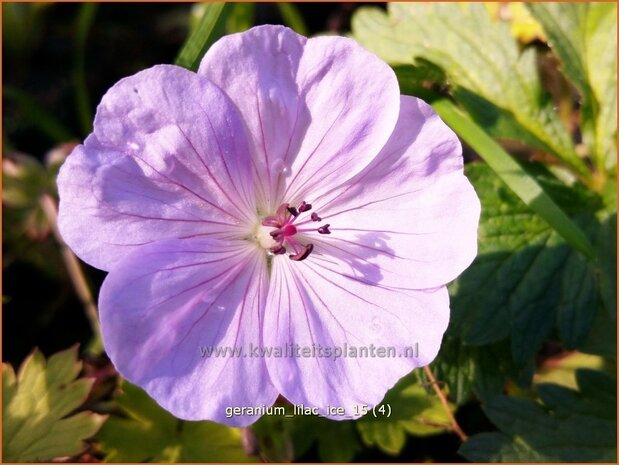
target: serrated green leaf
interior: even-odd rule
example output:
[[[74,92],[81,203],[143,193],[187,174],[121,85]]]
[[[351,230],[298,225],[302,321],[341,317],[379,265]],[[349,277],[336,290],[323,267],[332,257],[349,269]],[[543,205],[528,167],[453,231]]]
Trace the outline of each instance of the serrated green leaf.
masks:
[[[616,56],[617,28],[615,3],[589,3],[581,2],[567,3],[538,2],[526,4],[528,8],[542,25],[549,39],[549,44],[561,61],[563,71],[578,89],[584,99],[581,111],[581,121],[583,132],[583,138],[599,168],[604,169],[612,169],[616,164]]]
[[[587,335],[595,316],[595,311],[600,305],[600,296],[596,289],[597,283],[594,270],[590,262],[580,255],[571,254],[566,262],[560,285],[561,295],[557,309],[557,325],[560,336],[566,347],[570,349],[578,347]]]
[[[471,164],[467,166],[467,175],[475,187],[483,205],[479,231],[479,252],[475,262],[451,287],[453,316],[452,327],[453,334],[461,336],[466,344],[479,346],[510,339],[513,359],[522,368],[529,363],[555,325],[556,317],[560,320],[560,327],[570,343],[580,343],[590,329],[597,307],[588,305],[598,300],[597,277],[594,267],[579,258],[543,220],[523,204],[485,164]],[[566,189],[564,201],[570,201],[576,211],[581,200],[576,190],[569,197]],[[587,221],[595,228],[597,224],[590,213]],[[583,281],[592,283],[596,285],[583,286]],[[579,316],[566,321],[570,317]]]
[[[485,7],[480,4],[431,3],[389,3],[387,15],[375,9],[360,9],[353,18],[352,27],[355,38],[382,58],[393,64],[415,64],[416,58],[422,58],[439,66],[446,72],[449,83],[453,86],[454,96],[485,129],[495,136],[516,139],[550,152],[562,160],[584,179],[590,179],[590,174],[586,166],[576,153],[569,134],[560,121],[547,94],[543,91],[538,77],[534,49],[528,49],[521,53],[506,24],[491,19]]]
[[[482,462],[495,461],[524,462],[579,462],[616,461],[616,382],[605,373],[589,370],[577,370],[576,375],[579,392],[554,384],[541,384],[537,388],[543,404],[527,399],[498,396],[484,405],[484,410],[492,422],[500,429],[501,433],[486,433],[471,437],[458,451],[469,460]]]
[[[525,204],[547,221],[549,225],[574,247],[589,258],[594,258],[594,251],[588,239],[583,232],[565,213],[544,190],[536,180],[523,169],[521,165],[517,162],[494,141],[478,126],[458,110],[451,102],[444,98],[433,101],[432,105],[443,120],[463,138],[486,162],[492,169],[518,196]]]
[[[24,361],[16,378],[10,365],[3,364],[3,449],[5,462],[21,462],[48,461],[54,458],[77,455],[85,449],[84,440],[89,438],[98,431],[106,417],[88,412],[82,412],[71,415],[85,400],[92,386],[93,381],[86,379],[75,380],[81,368],[81,364],[77,359],[77,346],[54,355],[47,361],[37,349]]]
[[[356,422],[359,431],[364,442],[368,446],[376,446],[388,454],[396,455],[400,452],[406,441],[406,433],[421,435],[440,433],[450,429],[450,421],[438,398],[432,394],[417,381],[417,374],[414,373],[402,379],[387,393],[381,405],[389,405],[390,416],[378,414],[375,416],[371,411]]]
[[[141,389],[125,381],[122,386],[123,392],[116,399],[126,417],[111,416],[97,436],[108,462],[252,462],[257,460],[247,455],[243,449],[240,430],[208,421],[194,422],[179,420],[163,409]]]
[[[415,42],[411,42],[406,34],[400,37],[401,31],[393,28],[392,20],[385,14],[384,10],[377,7],[360,7],[352,17],[351,24],[354,38],[367,48],[374,52],[384,60],[393,65],[409,65],[413,64],[415,57],[420,51]]]
[[[552,239],[557,246],[557,241],[548,225],[523,204],[492,172],[486,165],[472,164],[467,167],[467,176],[475,187],[483,206],[479,232],[479,252],[475,262],[452,287],[452,303],[455,325],[461,328],[465,343],[472,345],[483,345],[501,340],[509,336],[511,331],[510,303],[516,313],[533,298],[545,298],[546,285],[536,288],[542,294],[533,296],[528,292],[527,281],[540,281],[541,276],[532,275],[530,271],[539,255],[543,253],[548,257],[539,271],[547,278],[554,276],[567,257],[565,249],[549,256],[547,246]],[[519,290],[527,294],[525,302],[511,296]],[[547,316],[544,326],[548,327],[552,320],[552,316]]]

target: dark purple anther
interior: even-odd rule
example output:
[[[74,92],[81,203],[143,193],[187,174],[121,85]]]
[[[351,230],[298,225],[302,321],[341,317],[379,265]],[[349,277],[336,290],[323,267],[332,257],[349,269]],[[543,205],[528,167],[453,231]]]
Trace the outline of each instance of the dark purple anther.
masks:
[[[288,213],[289,211],[291,215],[295,217],[297,217],[299,214],[298,210],[294,207],[287,207]]]
[[[302,201],[298,208],[298,210],[300,213],[305,212],[311,210],[312,206],[312,205],[307,203],[304,201]]]
[[[325,224],[317,229],[317,231],[321,234],[331,234],[330,230],[329,229],[330,224]]]
[[[275,229],[269,233],[272,238],[276,239],[276,237],[281,235],[284,232],[280,229]]]
[[[322,218],[318,216],[319,215],[315,212],[314,211],[311,215],[311,220],[315,222],[322,221]]]
[[[276,255],[284,254],[286,251],[285,247],[283,245],[279,244],[270,249],[271,252]]]
[[[298,253],[294,255],[289,255],[289,259],[296,261],[301,261],[305,259],[310,255],[313,250],[313,244],[308,244],[302,247],[304,248]]]

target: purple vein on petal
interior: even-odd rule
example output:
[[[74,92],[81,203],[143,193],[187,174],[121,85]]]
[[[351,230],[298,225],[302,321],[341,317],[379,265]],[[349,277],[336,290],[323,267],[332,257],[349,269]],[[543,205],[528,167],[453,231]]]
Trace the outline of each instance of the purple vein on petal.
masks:
[[[245,216],[246,219],[251,221],[251,219],[247,213],[233,200],[228,192],[224,189],[208,167],[208,166],[204,161],[194,145],[179,125],[177,126],[190,146],[192,150],[201,163],[212,180],[220,191],[236,209],[240,213]],[[219,139],[214,130],[209,116],[205,114],[217,143],[220,156],[223,160],[222,151]],[[234,184],[231,179],[230,186],[233,188]],[[226,170],[227,172],[227,165]]]
[[[321,139],[312,151],[307,157],[304,161],[302,165],[296,172],[292,180],[288,184],[284,192],[282,197],[291,198],[295,198],[288,194],[289,189],[294,183],[309,161],[314,155],[322,144],[327,136],[331,131],[337,122],[340,118],[344,111],[345,108],[344,105],[338,114],[327,130],[326,130]],[[299,192],[300,188],[296,188],[295,195]],[[306,181],[303,185],[304,185],[308,182]]]
[[[225,214],[236,220],[241,221],[241,219],[237,216],[232,214],[228,211],[224,209],[220,206],[212,202],[195,192],[191,189],[183,184],[176,181],[163,174],[147,162],[140,157],[134,155],[133,158],[143,162],[147,166],[160,176],[168,180],[168,182],[181,188],[187,191],[206,203],[210,205],[219,210]],[[161,182],[163,181],[152,179],[155,181]]]

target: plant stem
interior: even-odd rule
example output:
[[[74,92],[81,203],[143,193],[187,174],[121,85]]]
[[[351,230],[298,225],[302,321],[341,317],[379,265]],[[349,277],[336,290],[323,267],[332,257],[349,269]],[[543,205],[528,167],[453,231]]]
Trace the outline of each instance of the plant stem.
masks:
[[[465,442],[468,438],[457,422],[455,417],[449,406],[446,396],[439,386],[429,366],[424,366],[424,372],[428,378],[435,392],[439,398],[442,405],[451,423],[451,428],[458,436],[462,442]]]
[[[55,202],[49,194],[43,194],[40,199],[40,205],[52,229],[55,238],[59,244],[61,249],[61,255],[78,298],[84,307],[85,313],[93,332],[94,337],[94,341],[91,347],[96,348],[101,348],[100,330],[97,307],[94,302],[92,294],[89,288],[81,266],[78,259],[65,242],[60,234],[57,224],[57,207]]]

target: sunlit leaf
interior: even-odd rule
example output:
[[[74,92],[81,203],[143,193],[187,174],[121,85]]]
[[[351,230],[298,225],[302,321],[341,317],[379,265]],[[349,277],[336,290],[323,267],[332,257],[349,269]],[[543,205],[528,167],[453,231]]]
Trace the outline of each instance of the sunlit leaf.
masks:
[[[563,71],[578,89],[583,98],[583,106],[581,112],[581,121],[583,132],[583,137],[599,167],[609,169],[615,167],[617,154],[616,139],[616,97],[617,12],[615,3],[596,3],[578,2],[570,3],[534,2],[526,5],[543,27],[549,38],[549,45],[561,60]]]
[[[97,436],[108,462],[255,462],[255,458],[248,456],[243,449],[240,430],[208,421],[194,422],[180,420],[161,408],[140,388],[125,382],[122,387],[123,392],[115,399],[125,416],[111,416]]]
[[[546,361],[535,375],[534,380],[535,384],[546,383],[553,383],[573,389],[577,389],[576,370],[586,368],[596,370],[600,370],[604,368],[604,359],[599,356],[575,352],[570,353],[562,354],[559,359],[552,358]]]
[[[362,8],[354,16],[352,25],[355,38],[382,58],[394,64],[414,64],[419,57],[439,66],[445,71],[455,97],[484,128],[494,136],[519,140],[553,154],[565,162],[584,179],[590,179],[590,173],[582,160],[576,153],[569,134],[560,121],[547,94],[542,89],[537,72],[534,49],[526,49],[522,54],[506,23],[492,20],[485,7],[480,4],[430,3],[389,3],[387,14],[372,8]]]
[[[589,258],[594,258],[594,251],[589,241],[583,232],[564,212],[543,189],[533,176],[529,175],[507,152],[487,135],[484,130],[459,111],[452,103],[445,99],[439,99],[431,103],[439,114],[452,129],[480,155],[492,169],[518,196],[522,201],[542,218],[571,245]]]
[[[577,370],[576,375],[579,392],[554,384],[540,384],[537,388],[543,404],[527,399],[500,396],[484,404],[484,411],[501,432],[484,433],[471,437],[458,451],[466,458],[475,462],[616,462],[616,382],[603,372],[587,370]]]
[[[43,355],[36,349],[21,366],[17,376],[10,365],[3,363],[3,458],[5,462],[20,462],[49,461],[54,458],[77,455],[86,448],[84,440],[94,435],[104,422],[106,417],[89,412],[72,413],[85,402],[94,380],[86,379],[75,380],[81,369],[81,364],[77,359],[77,347],[55,354],[46,361]]]

